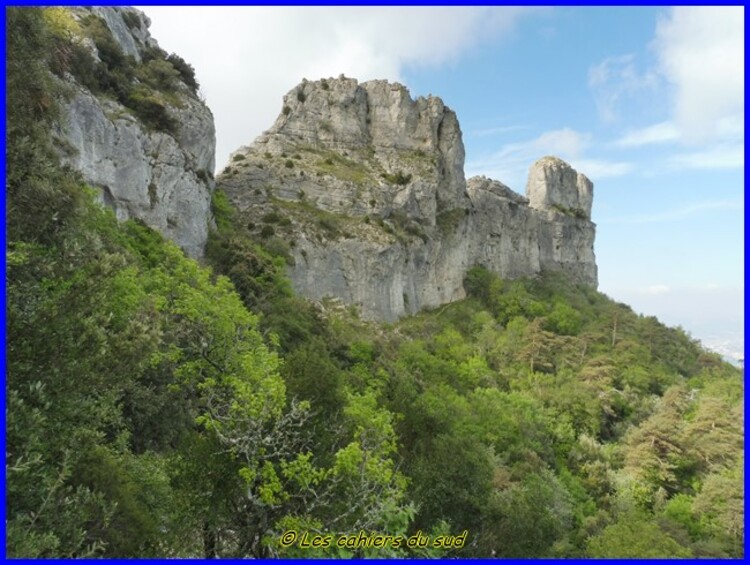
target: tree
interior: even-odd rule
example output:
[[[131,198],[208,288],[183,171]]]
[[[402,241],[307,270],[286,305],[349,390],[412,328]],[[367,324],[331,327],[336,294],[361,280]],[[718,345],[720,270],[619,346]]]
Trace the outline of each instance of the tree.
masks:
[[[654,558],[687,557],[693,556],[690,549],[682,546],[670,536],[660,529],[657,524],[646,516],[635,511],[629,511],[619,516],[616,522],[608,526],[599,534],[591,538],[588,542],[587,552],[590,557],[603,558]]]

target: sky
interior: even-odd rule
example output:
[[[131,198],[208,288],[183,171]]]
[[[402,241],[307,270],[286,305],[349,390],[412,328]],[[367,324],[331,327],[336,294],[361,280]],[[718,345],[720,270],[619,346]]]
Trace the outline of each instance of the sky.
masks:
[[[602,7],[472,7],[303,7],[141,7],[152,20],[151,33],[165,50],[178,53],[195,67],[202,92],[215,117],[217,132],[217,171],[224,167],[231,152],[250,143],[274,122],[282,107],[282,96],[302,80],[346,75],[364,81],[381,77],[407,85],[413,97],[437,95],[459,115],[466,150],[466,174],[492,176],[523,194],[528,167],[538,158],[552,153],[566,160],[595,183],[592,219],[597,224],[596,251],[601,291],[639,312],[682,327],[697,339],[736,358],[744,358],[744,7]]]

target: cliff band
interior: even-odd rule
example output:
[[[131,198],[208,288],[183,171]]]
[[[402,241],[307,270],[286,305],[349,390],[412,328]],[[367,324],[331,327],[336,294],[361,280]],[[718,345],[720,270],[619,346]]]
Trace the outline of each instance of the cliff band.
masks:
[[[129,8],[71,8],[69,22],[71,71],[63,77],[68,95],[63,103],[65,119],[57,140],[63,162],[80,171],[86,182],[100,191],[102,201],[114,210],[119,219],[138,218],[178,244],[191,257],[202,257],[211,222],[210,206],[215,160],[215,133],[213,115],[199,97],[191,68],[176,55],[168,56],[148,33],[149,20],[142,12]]]
[[[464,179],[464,148],[457,116],[436,97],[412,99],[404,85],[379,80],[362,83],[343,77],[301,83],[284,97],[282,110],[274,125],[251,145],[238,149],[217,181],[243,216],[244,224],[271,249],[287,257],[290,276],[298,293],[315,300],[331,297],[359,307],[364,317],[390,321],[426,307],[435,307],[464,297],[463,280],[469,268],[479,264],[505,278],[532,276],[545,271],[561,271],[575,282],[597,287],[597,271],[593,247],[596,226],[590,221],[593,192],[592,182],[558,158],[544,157],[531,166],[525,198],[497,181],[481,177]]]

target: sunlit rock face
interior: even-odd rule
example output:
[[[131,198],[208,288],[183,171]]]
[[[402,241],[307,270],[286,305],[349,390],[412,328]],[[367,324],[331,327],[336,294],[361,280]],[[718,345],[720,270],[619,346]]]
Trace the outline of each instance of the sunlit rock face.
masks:
[[[166,113],[176,125],[173,132],[157,131],[143,123],[133,112],[110,97],[94,94],[68,74],[70,96],[64,103],[64,119],[60,133],[62,161],[80,171],[86,182],[99,190],[102,202],[113,209],[119,219],[138,218],[176,243],[190,256],[197,258],[202,256],[211,223],[210,200],[214,186],[215,132],[213,116],[210,110],[186,84],[177,81],[175,92],[163,100]],[[93,15],[101,18],[124,55],[139,63],[147,49],[159,47],[148,31],[149,20],[142,12],[128,8],[72,8],[72,14],[79,20]],[[93,42],[85,40],[93,59],[99,62],[99,54]]]
[[[465,180],[462,134],[456,115],[437,97],[412,99],[404,85],[379,80],[362,83],[350,78],[303,81],[284,97],[281,112],[273,125],[250,145],[237,150],[216,182],[238,209],[250,231],[287,257],[289,274],[298,293],[314,300],[333,298],[358,307],[365,317],[386,321],[463,298],[466,271],[479,264],[506,278],[533,276],[545,270],[562,271],[578,283],[597,286],[596,266],[593,252],[594,226],[590,221],[592,184],[559,159],[545,157],[531,167],[527,197],[520,196],[498,181],[480,177]]]

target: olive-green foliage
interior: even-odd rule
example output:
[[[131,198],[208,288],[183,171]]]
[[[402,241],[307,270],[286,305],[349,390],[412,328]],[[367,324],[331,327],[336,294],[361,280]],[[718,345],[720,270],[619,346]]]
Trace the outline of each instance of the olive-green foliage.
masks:
[[[127,106],[135,112],[147,126],[153,129],[172,133],[176,132],[178,124],[174,118],[169,114],[163,101],[149,89],[144,87],[138,86],[129,92],[127,100]]]
[[[617,522],[606,527],[603,532],[588,541],[588,555],[592,557],[607,558],[617,557],[642,558],[691,557],[693,553],[687,548],[682,546],[666,532],[662,531],[653,520],[634,512],[631,512],[619,518]]]
[[[395,173],[382,173],[381,176],[389,183],[403,186],[409,184],[413,178],[411,173],[407,174],[400,170]]]
[[[570,208],[556,204],[552,205],[552,209],[565,215],[573,217],[580,219],[589,219],[585,211],[579,208]]]
[[[171,53],[166,60],[176,69],[180,76],[182,81],[189,87],[194,94],[199,90],[199,82],[196,80],[194,68],[177,54]]]
[[[139,17],[136,13],[128,11],[122,12],[122,17],[126,25],[131,29],[139,28],[141,24],[141,21]]]
[[[150,128],[174,134],[178,125],[168,111],[168,105],[180,105],[178,93],[180,82],[185,83],[195,93],[197,88],[192,67],[176,55],[168,56],[158,48],[147,48],[140,65],[131,57],[124,54],[112,35],[104,20],[92,14],[84,18],[75,30],[52,27],[49,49],[52,53],[60,54],[52,61],[51,69],[60,76],[69,71],[78,82],[96,94],[109,95],[132,111]],[[82,42],[81,36],[90,37],[96,47],[100,61],[96,61]],[[135,14],[126,13],[136,19]]]
[[[446,210],[439,213],[436,217],[436,224],[444,235],[448,235],[454,233],[459,225],[461,220],[466,214],[466,210],[462,208],[453,208],[455,209]]]
[[[660,555],[736,555],[741,532],[733,499],[711,524],[723,524],[714,529],[697,526],[696,507],[704,517],[715,516],[693,502],[696,486],[707,478],[719,485],[718,473],[735,463],[742,433],[736,425],[738,373],[699,349],[683,332],[668,329],[589,289],[576,287],[557,276],[548,275],[535,280],[504,281],[482,268],[470,269],[464,284],[470,299],[401,321],[395,331],[372,335],[355,321],[335,315],[323,321],[289,294],[265,293],[263,326],[278,332],[289,367],[283,370],[290,388],[329,414],[315,423],[322,442],[342,399],[332,393],[350,387],[373,387],[380,392],[379,401],[395,415],[403,471],[411,478],[407,492],[417,511],[409,528],[427,531],[441,523],[456,534],[467,528],[477,533],[474,545],[458,553],[467,556],[582,556],[604,551],[628,553],[610,538],[610,530],[631,510],[665,531]],[[671,406],[674,386],[686,380],[703,391],[709,378],[716,384],[672,414],[659,406]],[[680,495],[690,497],[689,512],[678,505]],[[674,448],[652,440],[663,436]],[[235,279],[239,289],[251,279]],[[283,276],[276,270],[266,284]],[[253,295],[246,296],[246,303],[257,303]]]
[[[315,164],[317,171],[331,175],[345,182],[351,182],[360,186],[372,180],[372,171],[369,165],[358,160],[351,159],[344,154],[339,153],[335,151],[317,149],[310,147],[300,147],[302,151],[318,156],[319,160]]]
[[[404,479],[395,468],[393,416],[376,404],[371,393],[337,391],[345,405],[340,427],[319,432],[329,439],[312,442],[307,430],[322,430],[322,420],[310,427],[309,405],[287,396],[273,339],[267,342],[258,330],[258,319],[241,302],[230,281],[186,258],[179,249],[139,222],[117,223],[113,214],[93,203],[92,195],[74,174],[58,167],[48,146],[56,110],[43,69],[47,37],[41,10],[11,10],[10,18],[23,34],[11,33],[15,52],[10,58],[8,84],[32,97],[10,108],[8,219],[8,330],[7,531],[7,552],[13,557],[266,556],[276,553],[274,538],[277,524],[311,514],[321,523],[380,530],[411,515],[411,507],[403,502]],[[260,263],[272,269],[269,289],[275,304],[294,302],[278,263],[259,251]],[[213,201],[218,228],[228,231],[232,211],[220,194]],[[295,328],[301,343],[310,333],[283,320],[274,323],[291,347]],[[18,61],[38,47],[40,72],[24,74]],[[290,308],[314,328],[319,322],[303,304]],[[229,251],[216,243],[210,251],[217,256]],[[47,223],[47,206],[56,208]]]
[[[143,82],[150,85],[155,91],[170,93],[175,91],[180,80],[181,76],[177,69],[167,60],[156,58],[148,61],[138,67],[135,72],[136,76]]]

